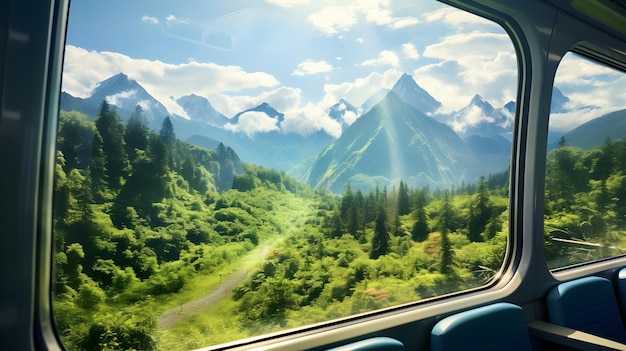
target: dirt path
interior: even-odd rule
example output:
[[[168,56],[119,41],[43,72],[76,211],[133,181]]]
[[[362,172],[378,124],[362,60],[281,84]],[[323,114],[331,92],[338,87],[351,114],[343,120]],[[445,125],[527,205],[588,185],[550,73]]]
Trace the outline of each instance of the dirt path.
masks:
[[[214,306],[222,300],[230,295],[233,289],[246,279],[250,264],[227,277],[213,290],[204,296],[198,299],[170,309],[165,311],[159,316],[158,328],[168,328],[173,326],[181,320],[194,314],[201,312]],[[258,259],[262,259],[269,250],[270,246],[266,245],[259,249],[253,251],[249,255],[258,255]]]

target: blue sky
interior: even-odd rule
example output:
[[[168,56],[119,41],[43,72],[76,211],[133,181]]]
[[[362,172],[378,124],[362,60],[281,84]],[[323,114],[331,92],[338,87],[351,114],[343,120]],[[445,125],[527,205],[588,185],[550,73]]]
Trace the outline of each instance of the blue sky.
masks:
[[[403,72],[411,74],[419,84],[444,105],[442,113],[463,108],[477,92],[497,108],[515,98],[517,78],[516,58],[509,38],[500,27],[485,20],[432,1],[360,0],[355,1],[321,0],[137,1],[100,1],[72,0],[70,11],[63,89],[73,95],[87,97],[98,82],[122,71],[135,79],[172,112],[183,115],[183,111],[170,99],[193,93],[206,97],[220,111],[229,116],[266,101],[286,115],[285,127],[304,134],[321,129],[336,135],[338,126],[329,119],[324,111],[342,97],[357,106],[381,88],[390,88]]]

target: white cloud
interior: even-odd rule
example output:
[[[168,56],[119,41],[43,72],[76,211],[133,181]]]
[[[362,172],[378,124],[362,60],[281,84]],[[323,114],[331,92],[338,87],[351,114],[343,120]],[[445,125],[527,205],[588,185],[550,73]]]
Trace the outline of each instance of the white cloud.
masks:
[[[379,53],[376,59],[367,60],[361,63],[361,66],[384,66],[386,65],[394,67],[400,67],[398,56],[393,52],[388,50],[384,50]]]
[[[413,17],[395,17],[392,12],[390,5],[390,0],[358,0],[345,5],[345,2],[337,1],[332,5],[327,6],[309,16],[309,21],[317,28],[327,35],[335,35],[349,31],[358,23],[361,18],[364,22],[382,26],[386,26],[393,29],[398,29],[417,24],[419,20]]]
[[[269,117],[266,113],[255,111],[248,111],[239,116],[238,124],[226,123],[225,129],[235,132],[240,132],[244,133],[250,137],[257,133],[261,133],[273,131],[277,131],[280,129],[277,124],[279,120]]]
[[[141,21],[143,22],[152,24],[157,25],[159,24],[159,20],[155,17],[144,15],[143,17],[142,15]]]
[[[280,126],[282,132],[287,133],[297,133],[303,135],[308,135],[317,131],[323,130],[331,136],[338,137],[341,133],[341,127],[339,123],[328,116],[326,109],[323,108],[324,104],[318,104],[308,103],[302,106],[302,92],[299,88],[285,87],[280,87],[278,89],[263,93],[258,96],[240,96],[232,97],[223,95],[209,101],[216,101],[214,106],[222,112],[220,102],[226,101],[230,106],[227,108],[231,111],[240,111],[254,107],[259,105],[263,102],[267,102],[278,111],[284,114],[284,120]],[[256,125],[252,124],[243,126],[240,121],[238,129],[250,135],[259,131]]]
[[[415,25],[419,23],[420,23],[418,19],[413,17],[405,17],[403,18],[399,18],[389,25],[390,28],[395,29],[399,29]]]
[[[223,66],[212,63],[191,62],[178,64],[172,64],[154,60],[136,59],[119,53],[90,51],[70,45],[66,47],[63,75],[63,90],[76,97],[88,97],[98,82],[102,81],[118,73],[123,72],[137,80],[146,90],[163,104],[171,112],[185,116],[183,110],[168,97],[173,96],[179,97],[193,93],[210,97],[216,90],[223,93],[238,92],[249,89],[274,87],[279,84],[278,80],[271,75],[263,72],[247,72],[237,66]]]
[[[402,45],[402,51],[405,57],[409,59],[416,60],[420,58],[419,54],[414,44],[408,43],[406,43]]]
[[[175,15],[171,14],[166,17],[166,21],[170,22],[174,22],[178,20],[177,19]]]
[[[297,76],[313,75],[321,73],[331,72],[334,67],[325,61],[314,61],[309,59],[304,61],[297,65],[296,70],[291,74]]]
[[[440,60],[439,62],[421,67],[414,71],[414,76],[418,84],[426,90],[444,105],[442,112],[447,113],[464,107],[474,94],[478,93],[497,107],[515,99],[517,87],[517,62],[511,41],[506,34],[478,32],[460,33],[442,38],[441,42],[426,47],[422,54],[423,57]]]
[[[577,58],[573,56],[566,56],[566,59],[562,60],[558,68],[556,79],[558,84],[560,82],[566,82],[570,84],[593,85],[601,85],[602,81],[597,78],[608,75],[616,77],[620,76],[617,72],[603,65],[592,63],[586,60]]]
[[[493,22],[476,15],[447,6],[431,12],[425,13],[422,17],[425,22],[443,22],[458,29],[460,29],[467,25],[475,26],[480,25],[499,26]]]
[[[351,27],[357,23],[356,12],[356,8],[349,6],[329,6],[309,16],[309,21],[316,27],[327,35],[333,35],[341,32],[350,30]]]
[[[355,122],[357,118],[358,120],[359,115],[352,111],[345,111],[343,117],[344,122],[349,126],[350,125]]]
[[[285,118],[282,124],[282,130],[286,133],[297,133],[305,136],[320,130],[324,130],[328,134],[334,137],[339,137],[341,134],[341,126],[339,123],[328,116],[327,111],[318,104],[308,103],[303,107],[285,114]]]
[[[343,98],[355,106],[359,106],[382,88],[391,88],[400,77],[404,73],[396,69],[390,69],[382,73],[373,72],[367,76],[362,78],[358,78],[352,82],[344,82],[340,84],[325,84],[324,89],[325,95],[321,104],[326,107],[334,105],[339,99]]]
[[[210,101],[214,108],[226,115],[227,117],[231,117],[240,112],[257,106],[264,102],[268,103],[281,113],[288,114],[300,108],[302,97],[302,91],[298,88],[282,86],[278,88],[270,91],[264,91],[256,95],[230,95],[226,93],[215,91],[208,92],[203,95]]]
[[[563,113],[554,113],[550,115],[549,128],[550,131],[554,131],[567,132],[593,119],[614,111],[616,110],[603,108],[599,109],[593,108],[586,108],[584,109],[576,110]]]
[[[392,11],[388,8],[390,0],[362,0],[357,3],[358,8],[362,11],[368,23],[374,23],[378,25],[386,25],[392,23],[394,19],[391,12]]]
[[[493,117],[488,116],[484,115],[482,110],[476,106],[472,106],[472,108],[466,111],[462,118],[452,120],[449,124],[452,129],[457,133],[462,134],[466,131],[468,127],[473,127],[483,122],[491,123],[495,121]]]
[[[601,116],[605,114],[626,108],[626,75],[609,67],[586,59],[574,54],[567,54],[561,61],[556,73],[555,84],[570,100],[566,107],[571,112],[550,114],[550,129],[566,132],[590,120]]]
[[[287,8],[301,5],[305,5],[309,3],[309,0],[264,0],[268,3],[276,5],[282,7],[287,7]]]
[[[364,39],[360,37],[356,39],[355,38],[355,42],[360,43],[360,44],[364,43]]]
[[[135,90],[127,90],[129,91],[124,91],[114,95],[106,96],[105,98],[108,103],[114,105],[119,106],[123,105],[122,104],[121,100],[132,98],[136,95],[137,91]]]

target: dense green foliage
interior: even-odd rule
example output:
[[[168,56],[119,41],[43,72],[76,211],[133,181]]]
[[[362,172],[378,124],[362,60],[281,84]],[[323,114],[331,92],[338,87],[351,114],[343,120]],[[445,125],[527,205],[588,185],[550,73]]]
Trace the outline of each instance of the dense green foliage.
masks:
[[[547,159],[545,220],[546,252],[549,267],[554,268],[622,254],[626,251],[625,229],[626,225],[626,145],[626,138],[613,142],[608,138],[603,146],[589,150],[568,146],[566,140],[562,139],[558,148],[550,152]]]
[[[193,348],[383,308],[483,285],[500,269],[506,247],[508,220],[506,186],[494,177],[450,191],[431,191],[427,188],[411,189],[403,181],[394,189],[378,189],[366,194],[347,185],[341,197],[320,193],[278,171],[240,163],[232,150],[222,144],[213,152],[177,140],[171,122],[166,118],[158,134],[148,129],[139,107],[126,124],[103,102],[100,116],[93,121],[75,112],[61,112],[56,173],[54,217],[56,260],[54,307],[58,328],[69,350],[129,350]],[[220,288],[221,281],[236,276],[238,271],[243,274],[235,289],[216,300],[210,307],[180,314],[181,321],[164,323],[165,312],[194,300]]]

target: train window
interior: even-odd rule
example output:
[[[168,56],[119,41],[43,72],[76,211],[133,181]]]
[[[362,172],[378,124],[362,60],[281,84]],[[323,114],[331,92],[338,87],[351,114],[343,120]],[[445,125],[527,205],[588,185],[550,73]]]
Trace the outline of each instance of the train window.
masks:
[[[626,252],[626,146],[626,89],[626,78],[623,73],[573,53],[567,53],[557,69],[553,91],[549,127],[546,173],[544,229],[546,258],[550,270],[621,255]]]
[[[518,74],[516,57],[510,37],[495,23],[432,1],[322,1],[271,0],[261,1],[117,2],[71,1],[58,132],[54,214],[55,277],[53,306],[58,329],[68,349],[186,349],[218,344],[402,306],[451,293],[487,286],[502,268],[508,240],[508,173]]]

